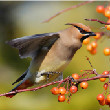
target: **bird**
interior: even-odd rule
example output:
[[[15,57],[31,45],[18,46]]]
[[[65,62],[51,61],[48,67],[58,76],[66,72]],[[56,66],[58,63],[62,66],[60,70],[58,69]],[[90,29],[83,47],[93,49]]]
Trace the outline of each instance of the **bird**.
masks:
[[[81,23],[68,23],[65,25],[69,25],[71,26],[67,28],[58,32],[54,32],[41,34],[37,34],[30,36],[26,36],[19,38],[13,39],[9,41],[5,42],[8,44],[13,47],[18,49],[20,58],[25,58],[30,57],[32,58],[32,62],[31,60],[30,65],[26,71],[13,83],[11,84],[13,85],[16,83],[18,83],[16,87],[13,88],[10,92],[17,90],[24,89],[25,89],[34,85],[38,85],[43,84],[57,80],[63,80],[63,72],[64,70],[71,61],[75,54],[77,50],[81,48],[83,40],[89,37],[90,36],[96,36],[96,34],[95,33],[91,31],[90,27],[85,25]],[[7,95],[5,96],[11,98],[17,94],[18,93],[12,93],[14,94]]]

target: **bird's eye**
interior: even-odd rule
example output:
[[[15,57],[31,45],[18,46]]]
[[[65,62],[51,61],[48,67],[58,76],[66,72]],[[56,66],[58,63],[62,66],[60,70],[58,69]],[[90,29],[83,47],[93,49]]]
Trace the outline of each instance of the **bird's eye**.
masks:
[[[87,32],[81,28],[79,28],[77,29],[81,32],[79,33],[85,34]]]
[[[85,31],[82,29],[80,29],[80,33],[84,33]]]
[[[77,26],[75,26],[80,32],[81,33],[83,34],[87,32],[81,28]]]

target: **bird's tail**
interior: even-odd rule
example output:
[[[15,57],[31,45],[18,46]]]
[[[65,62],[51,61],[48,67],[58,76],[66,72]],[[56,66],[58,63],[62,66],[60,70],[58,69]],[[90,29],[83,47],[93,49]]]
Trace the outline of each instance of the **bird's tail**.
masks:
[[[28,87],[30,87],[34,85],[34,84],[29,74],[27,74],[28,70],[20,76],[12,85],[13,85],[21,80],[22,80],[19,84],[10,91],[11,92],[16,90],[25,89]],[[17,94],[18,93],[13,93],[5,96],[11,98]]]

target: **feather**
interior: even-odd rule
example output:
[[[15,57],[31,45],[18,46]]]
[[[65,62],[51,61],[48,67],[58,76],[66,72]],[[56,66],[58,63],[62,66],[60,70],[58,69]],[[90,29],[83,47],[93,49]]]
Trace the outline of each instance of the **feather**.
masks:
[[[59,37],[59,34],[57,33],[47,33],[43,34],[38,34],[30,36],[25,36],[20,38],[14,39],[10,41],[5,42],[13,47],[18,49],[19,50],[19,54],[21,58],[31,57],[32,58],[37,56],[37,52],[41,50],[41,49],[45,47],[50,48]]]

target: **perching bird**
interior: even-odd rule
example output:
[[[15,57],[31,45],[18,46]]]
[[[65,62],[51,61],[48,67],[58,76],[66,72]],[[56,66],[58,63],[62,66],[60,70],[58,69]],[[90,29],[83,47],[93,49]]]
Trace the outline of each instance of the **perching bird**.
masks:
[[[13,84],[17,83],[17,82],[21,81],[15,88],[10,91],[20,90],[18,89],[24,89],[28,87],[30,87],[36,84],[41,84],[54,81],[56,79],[60,80],[63,79],[63,75],[62,73],[68,64],[69,64],[77,50],[81,48],[83,40],[89,37],[90,36],[95,36],[95,35],[88,26],[86,26],[80,23],[69,23],[65,25],[72,25],[72,26],[64,30],[57,32],[53,33],[35,34],[37,35],[27,36],[15,39],[12,40],[7,42],[7,43],[13,47],[17,48],[19,50],[19,54],[21,58],[31,57],[32,59],[32,60],[29,67],[26,72],[23,73]],[[11,94],[13,95],[7,95],[7,97],[12,97],[16,94]],[[56,73],[49,74],[51,71]]]

